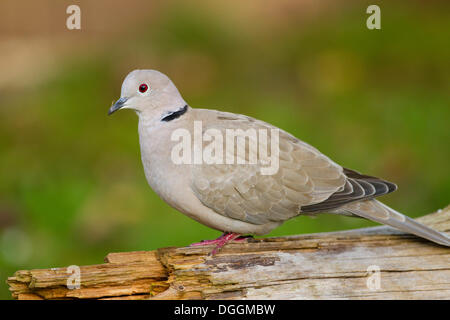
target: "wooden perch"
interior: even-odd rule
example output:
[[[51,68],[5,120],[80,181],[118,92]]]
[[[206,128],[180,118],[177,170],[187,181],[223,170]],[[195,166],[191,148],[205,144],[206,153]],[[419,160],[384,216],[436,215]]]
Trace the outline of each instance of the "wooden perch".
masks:
[[[413,236],[404,234],[388,227],[381,226],[348,231],[251,240],[247,243],[232,243],[224,247],[220,253],[213,257],[207,256],[212,246],[198,247],[164,248],[151,251],[112,253],[107,256],[104,264],[80,267],[80,289],[68,289],[67,282],[77,274],[71,274],[67,268],[57,268],[18,271],[6,280],[15,299],[213,299],[410,299],[450,299],[450,249]],[[423,223],[441,231],[450,231],[450,206],[445,209],[418,219]]]

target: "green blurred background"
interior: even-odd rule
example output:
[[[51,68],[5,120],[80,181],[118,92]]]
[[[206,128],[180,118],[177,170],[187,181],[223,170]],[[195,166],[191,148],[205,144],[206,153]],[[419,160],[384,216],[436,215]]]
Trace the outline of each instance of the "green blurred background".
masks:
[[[246,114],[273,123],[316,147],[341,165],[396,182],[400,190],[382,198],[386,203],[413,217],[434,211],[449,204],[450,184],[449,166],[450,152],[450,7],[448,1],[230,1],[55,1],[47,0],[23,2],[3,0],[0,5],[0,297],[10,299],[5,280],[18,269],[47,268],[101,263],[107,252],[149,250],[166,246],[184,246],[199,240],[217,237],[219,233],[201,225],[170,208],[147,185],[141,164],[137,132],[137,116],[131,111],[118,112],[113,118],[106,115],[111,102],[119,97],[122,80],[129,71],[138,68],[157,69],[170,76],[190,105]],[[317,218],[301,217],[287,222],[269,236],[330,231],[376,225],[360,219],[324,215]],[[69,4],[79,4],[82,14],[81,31],[70,31],[65,28],[66,9]],[[381,6],[381,30],[368,30],[366,8],[370,3]]]

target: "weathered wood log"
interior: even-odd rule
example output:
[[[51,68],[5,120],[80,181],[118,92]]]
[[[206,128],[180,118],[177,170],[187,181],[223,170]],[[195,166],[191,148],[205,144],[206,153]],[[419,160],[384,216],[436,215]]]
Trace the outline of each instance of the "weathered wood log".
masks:
[[[7,280],[13,297],[17,299],[232,299],[450,299],[450,249],[410,235],[404,234],[388,227],[381,226],[347,231],[250,240],[246,243],[231,243],[224,247],[220,253],[212,257],[207,255],[211,250],[212,246],[198,247],[164,248],[151,251],[112,253],[107,256],[104,264],[85,266],[80,267],[80,288],[69,289],[68,285],[75,275],[63,268],[18,271]],[[423,223],[441,231],[450,232],[450,206],[445,209],[418,219]]]

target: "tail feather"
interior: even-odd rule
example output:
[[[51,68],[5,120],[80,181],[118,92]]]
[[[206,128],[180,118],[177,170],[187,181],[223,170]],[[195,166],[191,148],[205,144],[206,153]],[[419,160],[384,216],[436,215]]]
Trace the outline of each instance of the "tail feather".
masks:
[[[385,205],[377,200],[363,200],[365,201],[354,202],[347,204],[339,209],[345,212],[353,214],[379,223],[389,225],[405,232],[413,234],[439,244],[446,246],[450,246],[450,237],[444,233],[437,231],[426,226],[400,213]]]

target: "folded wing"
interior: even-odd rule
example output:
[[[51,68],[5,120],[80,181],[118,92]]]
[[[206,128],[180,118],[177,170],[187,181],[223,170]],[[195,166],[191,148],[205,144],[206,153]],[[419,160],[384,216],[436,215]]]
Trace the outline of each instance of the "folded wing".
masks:
[[[279,169],[274,175],[263,175],[261,169],[267,165],[258,160],[254,165],[247,162],[251,158],[252,152],[259,152],[249,147],[249,141],[255,142],[255,135],[246,136],[245,155],[246,164],[237,164],[237,158],[234,164],[199,164],[193,166],[192,189],[203,204],[224,216],[254,224],[264,224],[271,221],[283,221],[291,218],[301,213],[304,207],[321,203],[337,192],[346,191],[347,178],[342,167],[338,165],[311,146],[297,139],[291,135],[267,123],[244,116],[217,112],[217,117],[214,122],[209,118],[208,126],[203,128],[204,132],[210,129],[218,130],[225,137],[227,129],[238,129],[246,131],[250,129],[267,131],[267,141],[256,141],[270,152],[271,129],[278,130],[279,140]],[[237,146],[230,151],[237,153]],[[225,140],[222,149],[226,152]]]

